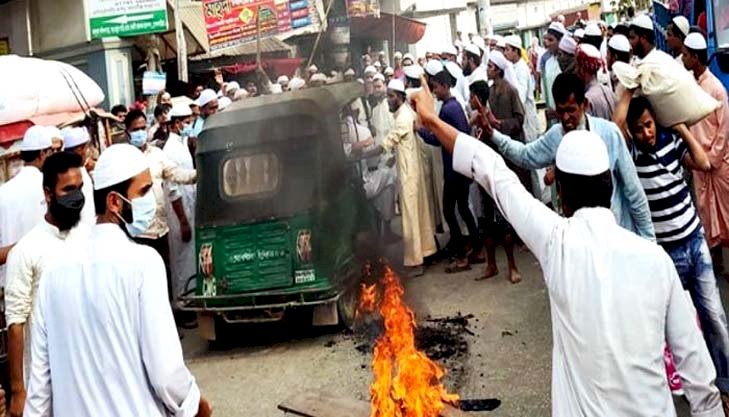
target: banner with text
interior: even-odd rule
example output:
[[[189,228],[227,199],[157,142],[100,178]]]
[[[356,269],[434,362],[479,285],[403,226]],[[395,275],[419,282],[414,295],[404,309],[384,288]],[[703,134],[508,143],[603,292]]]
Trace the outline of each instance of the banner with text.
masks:
[[[203,7],[209,43],[211,51],[247,43],[255,40],[258,32],[258,19],[260,19],[260,34],[261,38],[277,35],[286,35],[293,31],[298,31],[304,29],[319,30],[317,10],[312,0],[203,0]]]

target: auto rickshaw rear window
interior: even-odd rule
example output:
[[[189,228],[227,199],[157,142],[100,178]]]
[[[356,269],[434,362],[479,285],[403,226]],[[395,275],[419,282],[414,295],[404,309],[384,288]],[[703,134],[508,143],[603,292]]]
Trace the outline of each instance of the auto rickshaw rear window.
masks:
[[[249,198],[262,197],[270,194],[274,192],[278,189],[281,169],[277,155],[274,153],[259,153],[261,154],[244,155],[231,158],[225,161],[223,165],[223,192],[227,198],[237,198],[244,197]]]

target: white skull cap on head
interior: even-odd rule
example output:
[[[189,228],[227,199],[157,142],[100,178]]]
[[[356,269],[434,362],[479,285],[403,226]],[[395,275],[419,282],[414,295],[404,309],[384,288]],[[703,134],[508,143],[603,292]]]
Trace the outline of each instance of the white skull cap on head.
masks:
[[[627,53],[631,51],[631,46],[629,40],[623,34],[617,34],[612,36],[608,42],[608,47],[620,52],[625,52]]]
[[[603,57],[602,56],[599,50],[593,45],[585,43],[581,43],[577,48],[578,49],[588,57],[591,58],[595,58],[600,59]]]
[[[563,24],[557,21],[553,22],[552,21],[548,27],[548,30],[552,30],[562,34],[565,34],[566,30]]]
[[[702,34],[694,32],[696,33],[691,33],[685,38],[684,45],[689,49],[698,51],[699,50],[707,50],[707,43],[705,39]]]
[[[580,28],[576,29],[573,36],[578,39],[582,39],[585,35],[585,30]]]
[[[386,75],[390,76],[394,75],[394,70],[393,68],[388,66],[384,71],[384,75]]]
[[[404,74],[405,72],[406,77],[413,79],[418,79],[422,76],[424,72],[423,68],[416,64],[408,66],[407,66],[403,68]]]
[[[504,70],[508,67],[509,62],[505,57],[500,51],[491,51],[489,55],[489,62],[493,63],[495,65],[499,68],[503,70]]]
[[[431,76],[434,76],[443,71],[444,69],[442,62],[433,59],[427,62],[424,69],[427,74]]]
[[[457,80],[461,78],[463,74],[461,67],[457,64],[451,61],[450,61],[445,64],[446,71],[447,70],[453,78]]]
[[[34,125],[27,129],[25,133],[22,141],[20,144],[20,151],[31,151],[44,150],[50,148],[52,145],[52,138],[48,133],[46,126]]]
[[[355,73],[354,69],[350,68],[344,72],[345,77],[346,76],[354,76],[355,74]]]
[[[652,19],[647,15],[644,14],[637,17],[630,22],[630,26],[635,26],[643,29],[652,31],[654,28]]]
[[[597,23],[590,23],[585,27],[584,31],[584,35],[587,36],[593,36],[600,37],[602,36],[602,32],[600,28]]]
[[[496,34],[494,34],[492,40],[494,40],[496,42],[496,46],[502,48],[503,48],[506,46],[505,39],[503,36]]]
[[[404,60],[408,59],[414,62],[415,62],[414,56],[410,53],[406,53],[403,57],[402,59]]]
[[[394,59],[402,59],[403,56],[401,52],[398,51],[394,53]]]
[[[240,90],[240,84],[236,81],[232,81],[228,83],[227,82],[226,91],[228,93],[229,93],[237,91],[239,88]]]
[[[556,165],[559,170],[563,172],[576,175],[593,176],[601,174],[609,170],[610,165],[607,147],[601,138],[596,134],[592,132],[584,130],[576,130],[566,134],[561,141],[556,153]]]
[[[396,79],[392,79],[388,84],[387,88],[390,90],[397,91],[403,93],[405,93],[405,88],[404,83],[400,80]]]
[[[376,68],[374,66],[370,65],[371,66],[367,66],[364,70],[364,73],[365,75],[370,74],[374,74],[378,72]]]
[[[312,65],[308,67],[307,71],[310,72],[314,73],[318,72],[318,68],[317,66],[312,64]]]
[[[482,50],[481,51],[485,50],[486,49],[486,45],[484,39],[479,36],[474,36],[472,40],[472,43]],[[481,54],[480,52],[479,55]]]
[[[205,106],[213,100],[217,99],[218,97],[215,91],[211,89],[204,89],[200,94],[200,95],[197,100],[197,104],[201,107]]]
[[[683,36],[688,36],[690,32],[690,24],[686,17],[680,15],[673,18],[672,21],[675,26],[679,28],[679,30],[685,35]]]
[[[285,75],[282,75],[277,78],[277,83],[280,84],[288,84],[290,80],[289,81],[289,77]]]
[[[465,47],[466,52],[467,52],[476,56],[481,57],[482,55],[482,49],[481,49],[474,43],[470,44]]]
[[[119,184],[136,176],[149,168],[147,159],[141,151],[135,146],[128,144],[116,144],[109,147],[101,153],[93,171],[94,190],[101,190]]]
[[[373,81],[377,81],[378,80],[384,82],[385,80],[385,78],[383,74],[377,73],[379,74],[375,74],[374,78],[373,76]]]
[[[570,54],[574,54],[577,46],[577,42],[575,40],[572,36],[565,35],[560,41],[559,45],[559,49],[564,52]]]
[[[169,118],[176,117],[187,117],[192,115],[192,112],[188,104],[183,103],[178,103],[171,108],[169,112]]]
[[[90,139],[89,133],[85,127],[67,127],[61,130],[61,134],[63,138],[65,148],[68,149],[81,145],[88,143]],[[185,106],[189,111],[189,106]]]
[[[442,49],[442,54],[449,55],[457,55],[458,53],[456,47],[453,45],[448,45]]]
[[[506,44],[515,48],[522,48],[522,41],[520,36],[516,35],[510,35],[506,37],[505,36],[505,40]]]

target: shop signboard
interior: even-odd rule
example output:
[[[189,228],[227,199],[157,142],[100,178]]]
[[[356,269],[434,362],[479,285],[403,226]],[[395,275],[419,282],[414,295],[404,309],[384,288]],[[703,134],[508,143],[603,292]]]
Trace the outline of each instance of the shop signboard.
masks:
[[[168,29],[167,8],[166,0],[87,0],[87,7],[89,19],[89,30],[92,39],[111,37],[120,37],[133,36],[152,33],[163,32]]]

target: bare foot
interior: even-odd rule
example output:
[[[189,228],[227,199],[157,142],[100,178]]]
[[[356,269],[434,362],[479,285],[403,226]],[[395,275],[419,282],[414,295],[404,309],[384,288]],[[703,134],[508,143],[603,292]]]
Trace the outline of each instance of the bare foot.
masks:
[[[491,265],[487,265],[486,270],[484,276],[480,277],[481,278],[476,278],[476,281],[486,280],[495,276],[499,274],[498,267],[494,264],[489,264]]]
[[[518,269],[511,269],[510,272],[510,281],[512,284],[516,284],[521,282],[522,281],[522,277]]]

